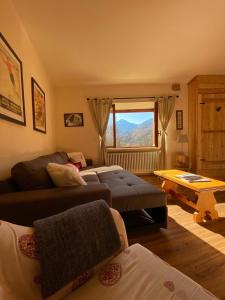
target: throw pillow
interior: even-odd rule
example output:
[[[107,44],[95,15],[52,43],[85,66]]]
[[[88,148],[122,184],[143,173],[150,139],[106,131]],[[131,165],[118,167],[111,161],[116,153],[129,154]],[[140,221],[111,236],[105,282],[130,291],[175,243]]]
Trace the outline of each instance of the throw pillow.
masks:
[[[81,162],[75,162],[75,163],[71,161],[71,163],[77,167],[79,171],[80,170],[82,169],[82,165]]]
[[[43,299],[41,292],[41,284],[40,267],[38,258],[38,254],[36,250],[36,240],[34,228],[17,225],[0,220],[0,281],[0,293],[1,299],[8,300],[18,300],[26,299],[39,300]],[[94,267],[93,269],[87,271],[76,278],[49,298],[47,300],[60,300],[85,283],[106,264],[112,259],[112,256]],[[113,209],[110,209],[118,231],[121,238],[121,252],[128,246],[126,231],[123,220],[120,216],[119,212]]]
[[[0,298],[6,300],[27,299],[38,300],[42,300],[40,281],[40,268],[35,249],[35,244],[36,240],[33,228],[16,225],[4,221],[0,221],[0,293]]]
[[[87,166],[86,161],[84,156],[82,152],[70,152],[72,153],[68,153],[67,152],[68,156],[73,163],[78,163],[80,162],[82,166],[82,168],[88,167]]]
[[[67,164],[63,165],[55,163],[48,163],[47,168],[47,170],[52,180],[57,187],[72,186],[83,185],[87,185],[87,184],[82,177],[81,177],[77,168],[71,164]]]

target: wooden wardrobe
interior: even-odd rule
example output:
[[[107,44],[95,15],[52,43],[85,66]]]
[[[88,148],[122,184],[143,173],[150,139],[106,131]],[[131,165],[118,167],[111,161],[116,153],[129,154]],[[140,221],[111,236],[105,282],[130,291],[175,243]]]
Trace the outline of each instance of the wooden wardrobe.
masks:
[[[214,178],[217,178],[225,181],[225,75],[198,75],[191,80],[188,84],[188,108],[189,150],[190,168],[192,172]]]

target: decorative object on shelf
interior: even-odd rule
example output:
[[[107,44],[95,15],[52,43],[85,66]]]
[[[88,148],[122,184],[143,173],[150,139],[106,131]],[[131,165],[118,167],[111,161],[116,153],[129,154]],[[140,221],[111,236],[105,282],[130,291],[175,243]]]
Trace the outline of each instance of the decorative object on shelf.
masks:
[[[25,109],[24,98],[23,81],[23,77],[22,62],[8,43],[1,33],[0,34],[0,88],[0,118],[16,123],[26,126]]]
[[[176,130],[183,130],[183,110],[176,110]]]
[[[79,127],[84,126],[83,115],[83,113],[65,113],[64,116],[64,123],[65,127]]]
[[[45,133],[46,133],[46,115],[45,98],[45,94],[39,85],[35,80],[34,78],[31,78],[32,97],[33,117],[33,129],[40,132]]]

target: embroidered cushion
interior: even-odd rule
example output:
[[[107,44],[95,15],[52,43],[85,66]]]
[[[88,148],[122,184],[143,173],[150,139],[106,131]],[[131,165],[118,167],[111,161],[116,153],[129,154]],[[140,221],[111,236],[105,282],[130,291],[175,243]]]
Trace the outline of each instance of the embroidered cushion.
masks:
[[[4,221],[0,221],[0,295],[0,299],[9,300],[22,300],[27,299],[38,300],[42,300],[41,287],[41,282],[40,269],[37,250],[36,252],[36,236],[33,228],[17,225]],[[52,296],[47,299],[49,300],[60,300],[82,285],[86,282],[107,263],[112,259],[112,257],[97,265],[92,269],[85,272],[57,292]],[[128,245],[126,232],[124,223],[118,211],[110,209],[119,233],[121,240],[121,251]]]

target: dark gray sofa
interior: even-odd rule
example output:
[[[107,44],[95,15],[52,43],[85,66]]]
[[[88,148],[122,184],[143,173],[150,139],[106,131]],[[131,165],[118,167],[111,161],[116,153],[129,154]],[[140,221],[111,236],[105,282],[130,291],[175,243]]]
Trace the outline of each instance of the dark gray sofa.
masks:
[[[167,219],[166,196],[163,192],[136,176],[124,170],[115,170],[107,172],[98,173],[98,172],[87,175],[83,177],[87,184],[86,186],[64,187],[55,187],[45,168],[49,162],[54,162],[64,164],[69,162],[69,158],[65,152],[55,152],[57,153],[39,157],[33,160],[18,163],[11,169],[11,178],[0,182],[0,219],[7,220],[18,224],[27,225],[31,225],[35,219],[46,217],[60,212],[74,206],[99,199],[103,199],[112,207],[118,210],[124,214],[124,218],[133,222],[135,218],[133,212],[139,211],[145,209],[144,214],[146,220],[147,212],[153,215],[154,223],[156,223],[161,227],[166,227],[167,223]]]

